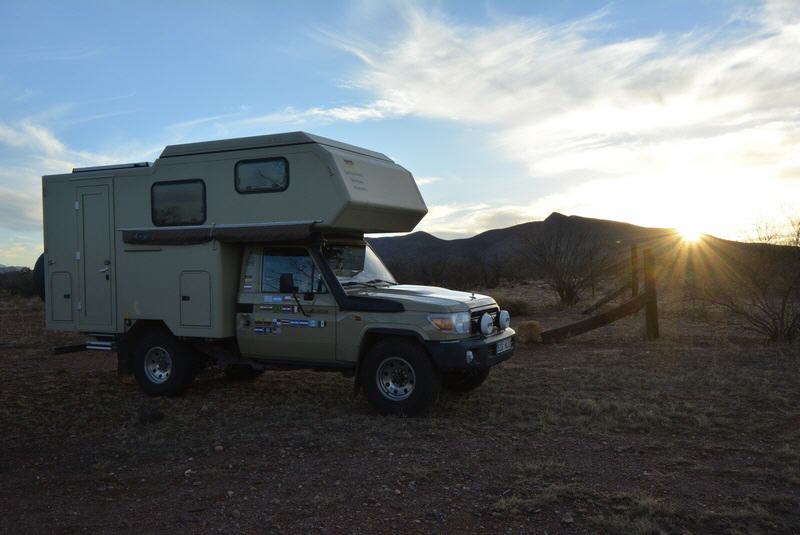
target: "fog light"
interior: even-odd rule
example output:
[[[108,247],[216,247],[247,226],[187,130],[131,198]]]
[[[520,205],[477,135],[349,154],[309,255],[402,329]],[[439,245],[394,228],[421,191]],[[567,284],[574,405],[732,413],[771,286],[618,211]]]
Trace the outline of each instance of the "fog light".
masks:
[[[474,355],[472,351],[471,350],[467,350],[466,353],[466,360],[467,364],[472,364],[474,361]]]

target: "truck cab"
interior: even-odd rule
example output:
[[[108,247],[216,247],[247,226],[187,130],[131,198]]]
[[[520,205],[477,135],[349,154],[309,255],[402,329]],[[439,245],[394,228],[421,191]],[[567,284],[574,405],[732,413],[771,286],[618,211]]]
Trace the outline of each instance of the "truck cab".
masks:
[[[380,153],[305,133],[289,133],[167,146],[156,161],[77,169],[68,174],[43,176],[44,254],[38,265],[38,280],[42,280],[48,329],[83,333],[90,339],[84,348],[117,352],[120,373],[133,373],[143,390],[150,395],[176,395],[187,389],[200,367],[220,365],[231,378],[248,379],[271,369],[308,369],[336,371],[355,378],[355,392],[362,390],[370,403],[382,413],[421,414],[431,407],[442,388],[469,390],[481,385],[493,366],[512,356],[514,332],[508,314],[489,296],[440,288],[400,284],[368,244],[367,233],[411,232],[428,211],[411,173]]]
[[[509,327],[510,317],[490,297],[440,288],[399,284],[363,237],[330,237],[320,236],[306,243],[288,244],[261,244],[247,247],[244,252],[237,302],[236,320],[238,349],[243,358],[252,360],[251,366],[258,370],[259,364],[337,370],[355,375],[370,402],[383,412],[417,413],[427,409],[435,399],[442,386],[464,390],[476,388],[487,378],[490,368],[512,356],[514,331]]]

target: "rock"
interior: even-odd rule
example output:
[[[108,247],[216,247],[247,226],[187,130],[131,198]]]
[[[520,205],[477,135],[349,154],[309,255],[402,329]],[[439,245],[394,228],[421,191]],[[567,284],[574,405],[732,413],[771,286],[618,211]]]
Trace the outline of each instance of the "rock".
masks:
[[[574,522],[574,518],[571,513],[565,513],[565,514],[562,518],[562,523],[567,524],[573,524]]]
[[[234,491],[230,490],[226,492],[228,497],[232,497],[234,495]]]
[[[217,445],[213,447],[215,452],[220,452],[224,451],[224,446],[220,445]]]
[[[237,509],[233,509],[230,514],[232,518],[237,519],[239,519],[241,516],[241,512]]]

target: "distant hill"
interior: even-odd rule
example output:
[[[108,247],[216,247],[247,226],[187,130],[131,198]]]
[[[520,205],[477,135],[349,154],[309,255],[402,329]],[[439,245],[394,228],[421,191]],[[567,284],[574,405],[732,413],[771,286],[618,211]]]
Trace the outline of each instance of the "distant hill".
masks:
[[[23,267],[17,266],[8,266],[0,264],[0,273],[7,273],[12,272],[19,271],[23,269]]]
[[[598,244],[605,254],[618,257],[622,263],[629,254],[631,244],[636,243],[642,248],[648,247],[662,253],[674,251],[681,242],[679,234],[673,229],[644,227],[622,222],[553,213],[544,220],[525,223],[505,228],[486,231],[470,238],[447,240],[441,239],[424,232],[417,232],[402,236],[374,238],[368,239],[371,245],[400,280],[430,284],[450,284],[456,286],[474,284],[494,285],[501,279],[531,277],[529,250],[559,236],[581,236]],[[724,249],[744,244],[709,237],[704,239],[714,247]]]
[[[540,239],[545,235],[560,232],[582,232],[589,233],[597,239],[610,242],[620,242],[626,244],[647,242],[677,235],[673,229],[648,228],[620,222],[576,216],[568,216],[555,212],[544,220],[520,224],[506,228],[489,230],[469,238],[444,240],[421,231],[402,236],[394,237],[373,238],[368,241],[387,263],[391,263],[413,256],[423,255],[428,260],[439,258],[475,258],[479,257],[504,256]]]

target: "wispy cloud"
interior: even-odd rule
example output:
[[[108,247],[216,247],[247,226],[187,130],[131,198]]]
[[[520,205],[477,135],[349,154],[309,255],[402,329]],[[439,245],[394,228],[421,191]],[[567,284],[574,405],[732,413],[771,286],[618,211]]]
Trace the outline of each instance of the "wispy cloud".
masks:
[[[564,24],[547,25],[535,20],[495,22],[480,27],[454,23],[441,14],[413,6],[400,11],[406,28],[397,40],[365,45],[339,41],[340,45],[363,61],[363,68],[353,84],[372,93],[386,114],[405,114],[456,121],[485,129],[496,152],[525,164],[531,177],[559,179],[580,177],[585,185],[571,191],[570,207],[620,218],[636,216],[645,224],[669,224],[677,209],[707,210],[717,196],[751,212],[770,210],[776,194],[800,200],[800,184],[777,178],[800,165],[800,107],[800,69],[796,68],[800,39],[800,3],[780,2],[739,13],[722,26],[679,35],[659,34],[609,42],[598,39],[598,31],[608,24],[604,13]],[[711,209],[704,217],[709,230],[728,235],[745,213]],[[648,190],[667,195],[648,211],[617,206],[614,196],[623,195],[628,203],[647,202]]]
[[[416,182],[418,186],[423,186],[432,184],[441,180],[441,177],[431,176],[425,176],[423,177],[415,177]]]
[[[107,49],[99,47],[69,46],[41,46],[38,47],[19,50],[8,49],[4,55],[8,58],[26,61],[80,61],[94,58],[102,55],[106,53]]]
[[[232,130],[255,126],[298,125],[313,123],[318,125],[336,121],[349,122],[358,122],[383,119],[406,113],[398,104],[390,100],[380,99],[364,105],[348,105],[325,107],[313,107],[305,109],[297,109],[293,107],[287,107],[282,110],[231,122],[226,126]]]
[[[6,155],[0,165],[0,228],[16,231],[26,231],[38,229],[41,224],[41,178],[42,174],[67,172],[74,167],[109,164],[127,161],[136,161],[157,155],[163,145],[150,146],[133,143],[121,145],[111,152],[96,152],[72,149],[59,139],[52,129],[31,119],[25,119],[14,123],[0,122],[0,147],[5,149]]]
[[[24,120],[12,125],[0,122],[0,142],[15,148],[25,148],[40,152],[49,155],[59,154],[65,152],[65,147],[48,129],[27,120]]]
[[[501,228],[534,220],[542,219],[548,213],[537,211],[542,207],[535,205],[520,205],[514,204],[478,202],[474,203],[455,203],[431,205],[427,215],[416,230],[424,231],[446,239],[466,238],[488,229]]]

